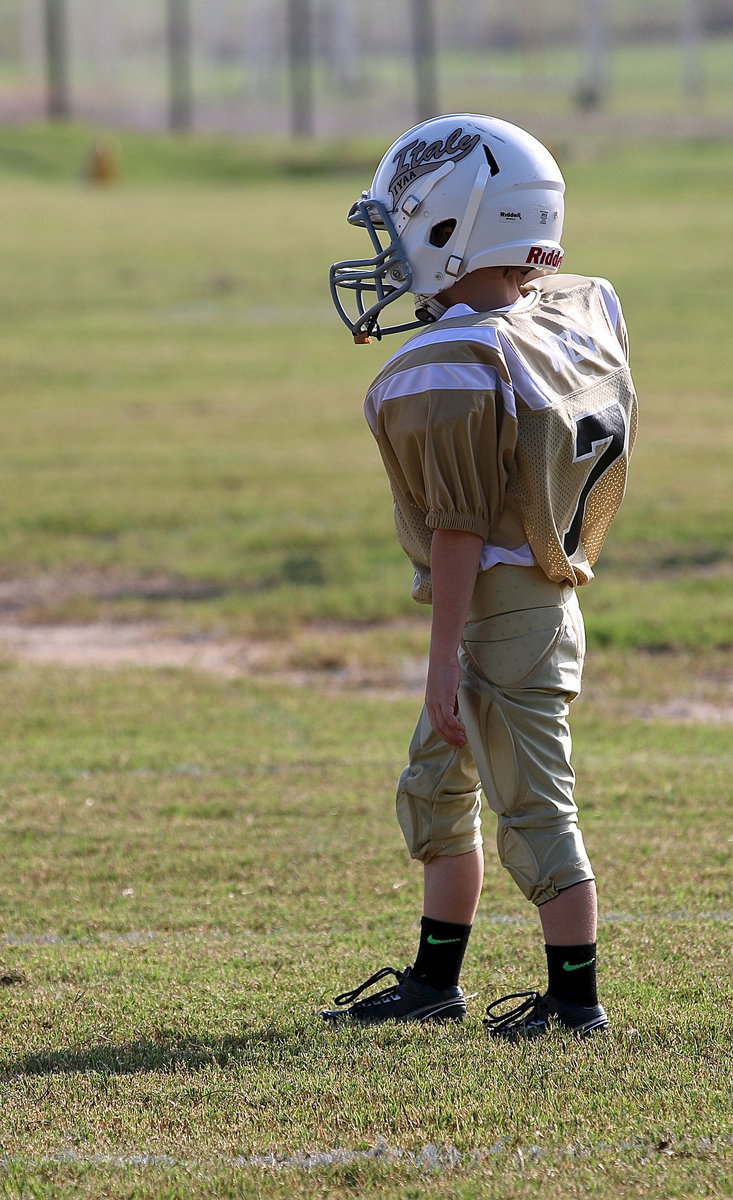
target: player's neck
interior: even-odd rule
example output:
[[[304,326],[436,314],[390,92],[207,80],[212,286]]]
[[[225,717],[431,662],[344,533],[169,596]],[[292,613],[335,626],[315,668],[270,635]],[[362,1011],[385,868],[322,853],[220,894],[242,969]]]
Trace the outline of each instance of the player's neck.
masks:
[[[461,303],[466,304],[477,312],[481,312],[508,307],[516,302],[521,296],[518,277],[515,271],[499,267],[488,267],[469,273],[439,295],[439,300],[449,306]]]

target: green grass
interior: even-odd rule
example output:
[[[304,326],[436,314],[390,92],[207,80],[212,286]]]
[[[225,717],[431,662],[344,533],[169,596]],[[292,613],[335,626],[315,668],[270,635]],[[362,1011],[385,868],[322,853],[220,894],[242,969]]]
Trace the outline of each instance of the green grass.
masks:
[[[538,981],[542,955],[537,920],[492,859],[464,979],[476,998],[470,1020],[459,1030],[387,1029],[334,1034],[319,1027],[318,1006],[386,960],[402,966],[413,949],[420,890],[419,869],[408,862],[392,818],[390,797],[417,701],[328,693],[178,672],[82,673],[7,665],[2,678],[15,703],[5,717],[0,809],[6,862],[0,892],[6,930],[2,971],[23,981],[5,988],[0,1141],[8,1160],[0,1175],[4,1195],[215,1196],[334,1195],[344,1189],[391,1196],[540,1195],[553,1178],[565,1194],[723,1195],[730,1170],[730,974],[723,968],[730,946],[728,814],[710,800],[725,795],[733,746],[730,728],[686,727],[640,716],[640,699],[654,683],[655,661],[599,659],[588,700],[576,706],[576,753],[585,829],[602,883],[603,980],[615,1027],[609,1039],[584,1045],[560,1040],[519,1049],[486,1044],[479,1020],[483,1005],[498,994]],[[657,695],[670,695],[689,677],[682,663],[671,666]],[[340,1150],[347,1162],[296,1167],[298,1158]],[[627,696],[614,699],[615,665],[627,679]],[[260,1164],[265,1154],[292,1164],[274,1172]]]
[[[0,128],[0,169],[3,173],[43,181],[80,181],[87,177],[91,152],[96,146],[108,152],[119,177],[137,185],[236,186],[265,180],[310,178],[327,172],[342,174],[353,169],[371,171],[384,148],[380,136],[359,136],[327,141],[297,140],[284,135],[238,138],[229,135],[143,134],[84,125],[41,123]]]

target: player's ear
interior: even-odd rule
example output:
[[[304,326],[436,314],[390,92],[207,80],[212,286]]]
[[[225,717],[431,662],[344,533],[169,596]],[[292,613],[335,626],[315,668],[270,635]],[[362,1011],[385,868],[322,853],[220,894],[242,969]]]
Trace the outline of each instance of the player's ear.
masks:
[[[521,285],[528,275],[533,274],[532,269],[524,266],[507,266],[503,268],[503,275],[505,279],[514,276],[518,285]]]
[[[448,219],[435,224],[430,231],[429,240],[430,244],[436,247],[441,248],[446,245],[455,230],[457,223],[455,219]]]

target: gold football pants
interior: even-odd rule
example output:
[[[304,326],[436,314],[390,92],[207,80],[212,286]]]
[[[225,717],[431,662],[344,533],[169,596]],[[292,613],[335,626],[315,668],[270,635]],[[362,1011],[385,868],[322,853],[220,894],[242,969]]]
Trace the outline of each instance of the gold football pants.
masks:
[[[594,878],[577,821],[567,706],[579,694],[585,648],[583,620],[573,588],[551,582],[539,569],[499,565],[479,574],[459,655],[462,671],[458,704],[470,745],[460,750],[447,744],[434,733],[424,708],[410,746],[409,761],[397,785],[397,813],[411,856],[424,862],[441,855],[461,855],[481,845],[481,791],[497,817],[497,846],[500,859],[527,898],[540,905],[571,885]]]

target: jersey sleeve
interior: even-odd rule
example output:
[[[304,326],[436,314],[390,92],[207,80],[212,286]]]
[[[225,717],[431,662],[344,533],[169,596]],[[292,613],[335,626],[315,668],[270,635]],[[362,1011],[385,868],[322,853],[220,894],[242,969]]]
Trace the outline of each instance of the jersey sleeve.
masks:
[[[403,397],[380,410],[378,442],[388,471],[397,490],[424,514],[425,523],[430,530],[446,529],[475,533],[486,541],[504,506],[508,479],[516,443],[516,419],[506,411],[500,393],[495,389],[469,391],[458,389],[431,391]]]

